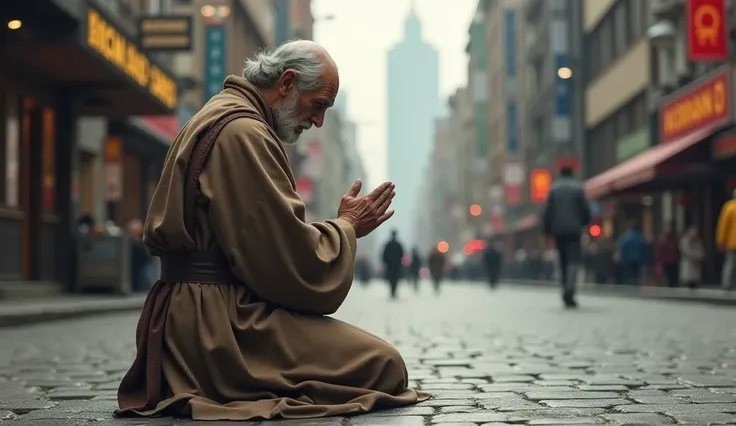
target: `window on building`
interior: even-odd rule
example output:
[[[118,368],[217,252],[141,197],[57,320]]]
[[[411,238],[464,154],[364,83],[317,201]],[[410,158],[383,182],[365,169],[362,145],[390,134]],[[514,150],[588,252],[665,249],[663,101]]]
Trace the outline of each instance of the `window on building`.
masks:
[[[613,39],[613,31],[611,19],[606,19],[601,23],[600,31],[599,46],[601,58],[600,65],[601,68],[599,72],[607,68],[614,62]]]
[[[644,0],[628,0],[628,15],[627,19],[629,23],[628,27],[630,36],[630,40],[635,41],[644,35],[642,28],[644,28],[646,20],[645,16],[641,14],[641,8],[640,4],[647,2]]]
[[[602,72],[613,64],[631,48],[646,33],[649,24],[647,0],[618,0],[615,4],[604,16],[593,31],[588,35],[585,48],[588,65],[588,81],[593,81]]]
[[[629,3],[624,0],[616,2],[612,17],[613,18],[614,40],[614,56],[619,57],[626,53],[630,45],[630,37],[628,15],[628,10]]]
[[[633,122],[633,130],[635,131],[647,125],[649,121],[649,115],[647,109],[647,100],[646,92],[644,92],[635,99],[631,108],[632,112]]]

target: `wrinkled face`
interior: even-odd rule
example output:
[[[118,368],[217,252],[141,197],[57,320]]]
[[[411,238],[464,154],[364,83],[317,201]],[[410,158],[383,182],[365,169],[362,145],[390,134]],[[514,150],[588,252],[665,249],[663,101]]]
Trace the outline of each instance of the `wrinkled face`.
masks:
[[[316,89],[298,91],[296,83],[296,76],[292,70],[285,71],[279,83],[279,93],[282,97],[280,103],[272,108],[274,116],[276,131],[282,142],[289,144],[295,144],[302,132],[314,126],[321,127],[324,121],[325,113],[334,103],[338,90],[338,82],[337,73],[330,67],[326,67],[321,83]]]

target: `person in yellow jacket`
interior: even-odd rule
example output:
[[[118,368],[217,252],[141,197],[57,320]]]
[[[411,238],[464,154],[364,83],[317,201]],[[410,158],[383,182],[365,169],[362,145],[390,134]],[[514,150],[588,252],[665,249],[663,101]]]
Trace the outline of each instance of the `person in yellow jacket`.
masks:
[[[725,203],[720,214],[716,234],[716,243],[719,248],[724,254],[724,262],[722,270],[722,288],[726,290],[733,290],[736,283],[736,189],[733,193],[733,198]]]

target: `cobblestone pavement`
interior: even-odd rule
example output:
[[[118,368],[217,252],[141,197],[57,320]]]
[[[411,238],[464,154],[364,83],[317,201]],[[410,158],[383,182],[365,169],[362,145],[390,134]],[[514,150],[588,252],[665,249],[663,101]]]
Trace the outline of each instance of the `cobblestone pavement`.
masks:
[[[417,297],[409,288],[402,288],[401,301],[390,302],[384,286],[377,283],[367,288],[357,286],[337,316],[388,338],[400,348],[406,359],[412,384],[435,394],[431,400],[416,406],[348,418],[267,422],[262,424],[315,425],[487,425],[520,424],[543,425],[624,424],[736,424],[736,312],[733,308],[636,299],[587,296],[581,298],[581,310],[563,311],[556,290],[503,288],[494,292],[480,285],[447,285],[440,296],[435,296],[426,283]],[[168,419],[143,420],[113,419],[115,389],[133,357],[133,338],[137,314],[131,313],[44,324],[0,331],[0,425],[68,426],[94,423],[109,425],[191,425],[197,422]]]

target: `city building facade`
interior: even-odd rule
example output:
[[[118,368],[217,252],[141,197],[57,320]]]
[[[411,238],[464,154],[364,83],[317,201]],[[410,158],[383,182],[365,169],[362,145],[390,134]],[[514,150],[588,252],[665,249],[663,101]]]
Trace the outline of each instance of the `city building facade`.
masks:
[[[84,168],[81,160],[88,123],[80,122],[81,117],[119,117],[175,114],[178,103],[178,82],[166,66],[139,48],[124,15],[112,15],[106,2],[70,1],[13,2],[3,6],[0,15],[9,26],[2,29],[2,49],[6,59],[0,66],[1,104],[2,112],[0,139],[2,146],[2,217],[0,227],[6,246],[0,265],[0,280],[7,282],[55,283],[68,289],[74,281],[76,244],[73,224],[80,210],[80,183]],[[97,122],[91,142],[100,143],[108,138],[107,122]],[[120,192],[113,182],[107,185],[106,191]],[[110,50],[111,41],[126,49]],[[121,159],[122,141],[114,154]],[[65,40],[65,43],[53,43],[49,40]]]
[[[672,227],[680,233],[692,225],[698,229],[705,243],[704,281],[718,282],[722,256],[715,246],[715,228],[721,206],[731,197],[736,184],[733,178],[733,131],[734,73],[731,49],[735,9],[726,1],[713,1],[708,11],[724,24],[714,35],[715,43],[706,43],[696,36],[700,23],[696,18],[703,3],[652,0],[647,2],[594,2],[586,16],[591,28],[590,43],[599,43],[600,54],[592,64],[592,77],[586,97],[590,144],[606,143],[589,149],[591,177],[585,184],[589,197],[598,201],[596,209],[602,219],[605,237],[615,238],[632,221],[640,226],[648,239],[654,240],[662,230]],[[638,16],[633,16],[633,8],[637,8]]]

